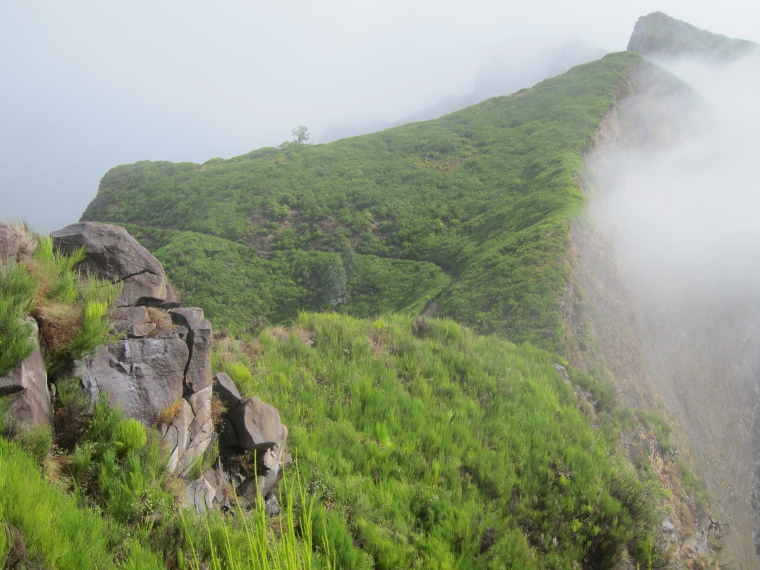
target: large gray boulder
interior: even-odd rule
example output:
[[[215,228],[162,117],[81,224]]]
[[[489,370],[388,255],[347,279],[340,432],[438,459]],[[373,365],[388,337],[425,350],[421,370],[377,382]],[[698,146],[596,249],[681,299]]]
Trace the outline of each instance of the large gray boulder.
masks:
[[[262,453],[268,450],[277,448],[278,452],[284,446],[287,435],[287,428],[282,424],[278,410],[269,404],[262,401],[257,396],[241,402],[226,413],[237,434],[238,446],[242,449]]]
[[[123,228],[114,225],[89,222],[79,222],[68,226],[51,234],[55,247],[65,253],[70,254],[80,248],[85,247],[86,256],[81,266],[99,278],[123,283],[123,290],[114,304],[118,307],[144,305],[151,306],[174,307],[179,306],[179,299],[167,281],[164,270],[159,261],[142,246]]]
[[[12,422],[16,428],[27,428],[45,424],[52,424],[53,414],[47,380],[45,364],[37,339],[37,328],[32,318],[28,320],[33,324],[32,337],[35,344],[35,350],[18,365],[0,378],[0,397],[7,397],[10,403],[5,420]]]
[[[184,373],[189,353],[186,343],[177,334],[164,337],[119,340],[107,345],[98,346],[93,354],[77,364],[74,376],[80,377],[93,402],[105,396],[111,405],[120,407],[127,416],[141,421],[147,426],[154,425],[163,409],[182,398]]]

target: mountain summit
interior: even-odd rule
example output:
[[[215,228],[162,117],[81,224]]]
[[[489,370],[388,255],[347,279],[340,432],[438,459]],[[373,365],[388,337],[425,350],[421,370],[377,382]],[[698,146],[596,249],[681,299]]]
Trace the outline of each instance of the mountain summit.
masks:
[[[627,48],[646,57],[671,58],[686,55],[696,55],[719,61],[729,61],[739,58],[757,47],[756,43],[746,40],[729,38],[725,36],[700,29],[690,24],[671,17],[661,12],[654,12],[640,18],[635,26]]]

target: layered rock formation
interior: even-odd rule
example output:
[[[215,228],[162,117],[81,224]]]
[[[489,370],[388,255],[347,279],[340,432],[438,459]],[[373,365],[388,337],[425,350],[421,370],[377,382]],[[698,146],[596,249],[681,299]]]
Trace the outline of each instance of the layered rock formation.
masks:
[[[235,490],[247,504],[271,493],[289,459],[286,449],[287,428],[282,424],[277,410],[257,398],[242,399],[231,379],[223,374],[218,375],[214,389],[211,366],[212,328],[200,308],[181,307],[160,263],[121,227],[87,222],[74,224],[52,234],[54,247],[68,254],[84,247],[85,257],[78,269],[108,281],[124,285],[109,313],[115,337],[110,343],[98,346],[93,353],[75,364],[71,376],[80,379],[82,388],[92,403],[106,398],[110,405],[120,407],[127,417],[137,419],[146,426],[157,426],[166,450],[169,470],[181,477],[199,476],[194,469],[202,464],[205,452],[218,441],[215,418],[223,424],[219,458],[215,465],[188,486],[188,500],[199,510],[229,505]],[[10,399],[8,418],[21,428],[54,422],[45,364],[34,326],[33,335],[36,347],[31,355],[0,379],[0,396]],[[29,253],[30,245],[24,241],[22,233],[9,226],[0,225],[0,263],[14,261]],[[270,494],[267,504],[275,511]],[[214,397],[221,403],[214,407]],[[226,409],[222,419],[216,417]]]

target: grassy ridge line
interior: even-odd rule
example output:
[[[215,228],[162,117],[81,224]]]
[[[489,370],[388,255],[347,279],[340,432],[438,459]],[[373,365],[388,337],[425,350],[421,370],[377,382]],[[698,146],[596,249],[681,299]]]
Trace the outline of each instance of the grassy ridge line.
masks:
[[[449,320],[413,321],[409,317],[393,316],[370,322],[333,314],[301,314],[290,329],[272,328],[255,340],[221,342],[214,356],[215,364],[233,376],[246,394],[257,396],[277,406],[290,430],[289,445],[295,450],[310,493],[315,497],[314,524],[316,542],[327,541],[340,568],[533,568],[612,567],[620,556],[629,556],[644,566],[653,550],[657,517],[654,510],[663,492],[656,480],[638,476],[614,446],[616,441],[610,389],[573,370],[570,378],[594,392],[600,423],[593,428],[589,417],[579,411],[574,389],[554,368],[557,356],[528,346],[519,347],[494,336],[481,337]]]
[[[628,68],[641,60],[633,53],[619,53],[576,68],[516,95],[495,98],[439,119],[321,145],[292,145],[283,149],[264,148],[230,160],[214,159],[203,165],[144,162],[114,168],[104,177],[98,195],[83,214],[85,219],[192,232],[223,238],[253,249],[246,256],[272,259],[272,279],[294,280],[274,262],[298,251],[341,252],[349,245],[358,254],[383,259],[401,259],[434,263],[455,279],[439,296],[438,312],[486,332],[494,332],[556,350],[562,348],[558,301],[568,274],[562,264],[568,219],[584,201],[575,182],[582,154],[592,144],[594,132],[602,116],[613,105]],[[287,295],[267,301],[265,289],[252,303],[270,306],[269,316],[275,321],[292,317],[284,307],[294,299]],[[371,292],[366,306],[354,298],[337,308],[352,314],[370,316],[386,309],[372,306],[376,297]],[[188,268],[177,285],[195,295],[194,272],[202,273],[206,259],[187,259]],[[188,245],[175,233],[163,247],[178,250]],[[231,286],[220,293],[238,297],[244,287]],[[208,294],[200,294],[197,303],[205,307],[213,304]],[[325,297],[325,287],[317,280],[317,296]],[[390,275],[390,280],[401,279],[400,271]],[[325,308],[306,303],[305,309]]]

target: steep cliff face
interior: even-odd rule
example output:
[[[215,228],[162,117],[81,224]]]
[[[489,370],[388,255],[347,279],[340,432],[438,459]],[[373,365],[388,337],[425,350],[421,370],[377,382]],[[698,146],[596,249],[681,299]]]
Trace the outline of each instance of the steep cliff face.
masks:
[[[583,314],[572,316],[588,335],[576,357],[586,367],[604,374],[616,383],[621,398],[631,403],[664,412],[674,426],[676,438],[714,498],[714,519],[731,525],[724,537],[724,558],[742,568],[757,567],[750,502],[755,458],[753,428],[757,414],[757,377],[760,372],[760,307],[755,292],[759,284],[746,246],[721,234],[718,209],[712,224],[694,225],[700,219],[693,205],[708,198],[699,192],[699,163],[710,160],[707,140],[715,137],[708,107],[692,90],[652,64],[640,64],[630,73],[623,98],[603,119],[596,136],[596,149],[586,158],[586,172],[582,184],[588,199],[585,214],[574,222],[570,251],[576,297],[583,297]],[[721,199],[730,199],[731,192],[723,187]],[[709,518],[697,523],[708,529]]]

